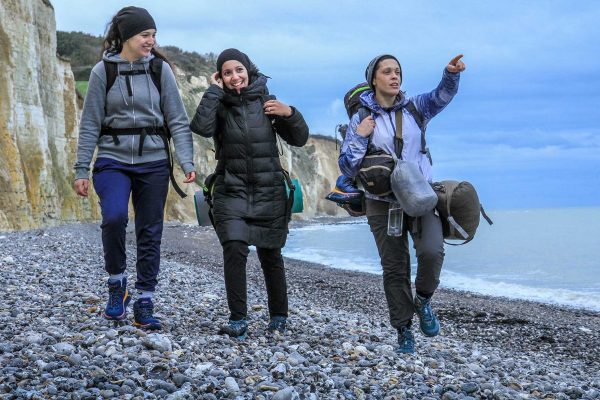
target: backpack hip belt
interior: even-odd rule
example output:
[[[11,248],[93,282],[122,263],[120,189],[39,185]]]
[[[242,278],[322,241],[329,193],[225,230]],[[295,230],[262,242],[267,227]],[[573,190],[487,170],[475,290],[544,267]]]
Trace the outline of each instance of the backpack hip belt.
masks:
[[[173,187],[180,197],[185,198],[187,195],[178,185],[174,176],[173,159],[170,148],[169,141],[169,132],[163,127],[151,127],[129,128],[120,128],[102,127],[100,134],[100,136],[111,135],[113,138],[115,145],[119,144],[118,135],[140,135],[140,141],[138,149],[138,156],[142,156],[143,152],[143,144],[147,135],[157,135],[162,139],[165,150],[167,154],[167,158],[171,182]]]

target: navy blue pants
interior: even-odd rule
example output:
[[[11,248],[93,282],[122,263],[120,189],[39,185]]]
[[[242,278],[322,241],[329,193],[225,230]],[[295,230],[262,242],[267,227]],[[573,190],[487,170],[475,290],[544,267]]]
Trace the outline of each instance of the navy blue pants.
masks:
[[[106,158],[98,158],[93,168],[93,180],[94,188],[99,197],[102,216],[102,238],[106,271],[110,274],[120,274],[126,270],[126,248],[125,244],[129,199],[131,194],[135,217],[135,228],[137,243],[137,274],[136,289],[146,291],[155,291],[160,264],[160,248],[163,228],[164,210],[169,185],[169,172],[167,160],[163,160],[139,164],[127,164]]]

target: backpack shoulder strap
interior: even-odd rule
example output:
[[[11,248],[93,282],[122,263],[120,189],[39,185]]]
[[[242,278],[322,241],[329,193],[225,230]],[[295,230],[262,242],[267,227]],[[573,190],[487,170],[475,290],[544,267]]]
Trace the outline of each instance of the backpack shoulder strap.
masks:
[[[425,138],[426,126],[422,116],[412,101],[409,101],[405,107],[410,113],[419,127],[421,132],[421,151],[424,155],[427,153],[426,142]]]
[[[370,115],[370,111],[367,107],[363,106],[360,106],[358,110],[359,119],[359,123],[363,121],[364,119]]]
[[[116,79],[118,71],[117,72],[118,65],[115,63],[109,62],[105,60],[103,60],[106,76],[106,94],[108,94]]]
[[[417,109],[415,105],[412,101],[409,101],[405,107],[408,110],[415,120],[421,131],[425,131],[426,130],[426,126],[424,124],[423,118],[421,114]]]
[[[152,80],[154,84],[158,91],[159,95],[161,95],[161,79],[163,64],[164,60],[155,56],[150,62],[150,72]]]
[[[371,112],[366,106],[361,105],[358,110],[357,112],[359,116],[359,120],[358,122],[359,124],[372,113]],[[372,137],[374,135],[370,134],[368,138],[368,147],[372,146],[371,145]]]
[[[403,141],[402,133],[403,129],[402,109],[395,110],[395,145],[396,155],[398,159],[402,159]]]

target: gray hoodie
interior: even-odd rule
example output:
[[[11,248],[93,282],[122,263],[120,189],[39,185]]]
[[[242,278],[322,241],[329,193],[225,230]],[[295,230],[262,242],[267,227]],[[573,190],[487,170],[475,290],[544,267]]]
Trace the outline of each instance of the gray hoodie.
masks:
[[[149,71],[149,62],[155,55],[150,55],[133,62],[122,59],[118,54],[107,56],[105,52],[104,60],[117,64],[119,72],[128,70],[145,69],[148,74],[128,75],[118,75],[108,94],[106,92],[106,72],[102,61],[95,65],[91,73],[79,128],[79,137],[75,170],[75,179],[89,179],[89,170],[95,148],[98,147],[97,157],[109,158],[128,164],[136,164],[166,159],[166,153],[162,139],[156,135],[149,135],[145,138],[142,157],[138,155],[139,135],[119,135],[119,145],[115,144],[111,136],[100,136],[101,127],[121,128],[162,127],[165,119],[172,135],[177,159],[185,174],[194,170],[193,157],[193,144],[187,115],[177,87],[173,72],[167,63],[163,63],[161,78],[161,96],[156,88]],[[126,79],[131,79],[132,97],[128,93]]]

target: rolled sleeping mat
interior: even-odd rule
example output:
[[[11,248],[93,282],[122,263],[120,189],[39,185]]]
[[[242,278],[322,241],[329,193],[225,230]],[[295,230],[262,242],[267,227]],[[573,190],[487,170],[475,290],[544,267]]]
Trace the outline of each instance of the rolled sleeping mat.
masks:
[[[195,192],[194,197],[194,202],[198,224],[201,226],[211,226],[212,224],[210,219],[209,212],[210,208],[204,197],[203,191],[202,189]]]

